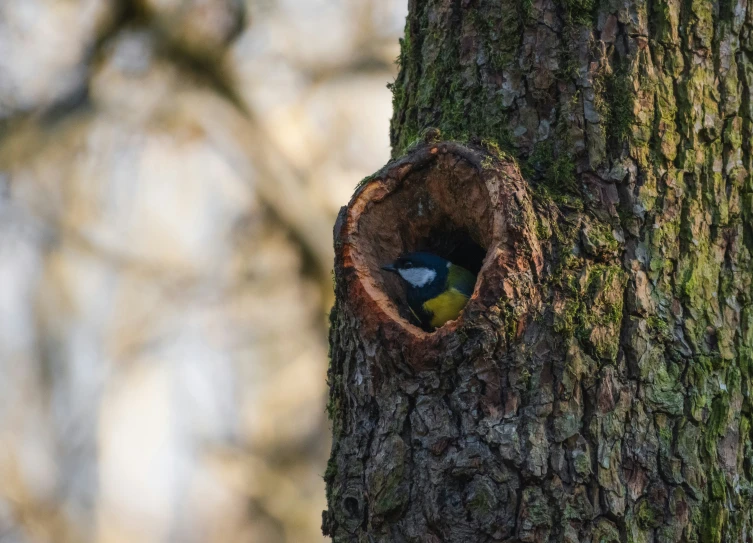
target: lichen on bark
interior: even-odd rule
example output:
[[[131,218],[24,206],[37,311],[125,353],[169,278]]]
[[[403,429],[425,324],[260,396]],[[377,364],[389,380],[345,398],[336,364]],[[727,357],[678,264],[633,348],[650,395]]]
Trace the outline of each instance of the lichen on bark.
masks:
[[[751,430],[753,371],[753,270],[753,183],[751,157],[753,58],[753,1],[647,0],[412,0],[395,83],[391,137],[395,158],[411,150],[427,136],[483,145],[517,164],[535,215],[530,226],[540,246],[543,267],[529,287],[537,292],[537,305],[512,298],[477,318],[467,317],[455,333],[461,347],[421,372],[410,371],[410,361],[374,376],[372,339],[354,336],[351,303],[340,289],[333,313],[331,398],[339,407],[334,416],[333,470],[326,477],[330,498],[324,527],[338,541],[524,541],[739,542],[753,534],[753,437]],[[341,496],[349,484],[358,488],[358,523],[343,521]],[[377,462],[383,446],[392,452],[383,468]]]

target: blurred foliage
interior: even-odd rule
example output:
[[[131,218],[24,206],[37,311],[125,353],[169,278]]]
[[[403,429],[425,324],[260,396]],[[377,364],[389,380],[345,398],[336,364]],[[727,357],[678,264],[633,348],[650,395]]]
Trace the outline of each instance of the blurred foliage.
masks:
[[[0,398],[0,542],[319,542],[329,435],[325,413],[326,315],[331,297],[331,224],[358,180],[380,167],[389,157],[390,82],[406,9],[405,1],[243,0],[6,0],[0,7]]]

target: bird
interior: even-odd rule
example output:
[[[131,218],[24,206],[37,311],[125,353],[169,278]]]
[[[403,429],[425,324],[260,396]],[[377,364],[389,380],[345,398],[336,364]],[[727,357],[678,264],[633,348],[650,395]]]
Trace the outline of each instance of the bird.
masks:
[[[425,330],[433,330],[458,317],[472,294],[477,278],[472,272],[437,255],[427,252],[411,252],[398,257],[394,262],[381,266],[381,269],[398,275],[406,287],[408,305],[413,315]]]

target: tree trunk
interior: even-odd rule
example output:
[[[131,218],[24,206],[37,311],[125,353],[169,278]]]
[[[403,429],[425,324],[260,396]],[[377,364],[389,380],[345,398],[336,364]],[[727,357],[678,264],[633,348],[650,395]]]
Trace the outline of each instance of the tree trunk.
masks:
[[[361,185],[335,226],[336,301],[331,316],[330,413],[335,441],[325,476],[329,509],[323,514],[323,531],[337,541],[390,542],[753,542],[753,265],[753,184],[752,169],[753,0],[411,0],[396,83],[391,138],[396,159]],[[378,267],[404,251],[431,249],[479,272],[475,293],[460,318],[431,333],[411,325],[399,286]]]

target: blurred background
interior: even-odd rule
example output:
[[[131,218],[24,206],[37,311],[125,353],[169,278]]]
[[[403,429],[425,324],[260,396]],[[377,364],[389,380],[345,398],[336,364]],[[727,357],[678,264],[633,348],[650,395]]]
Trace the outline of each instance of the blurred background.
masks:
[[[332,300],[332,227],[338,207],[346,203],[358,181],[387,162],[391,96],[386,86],[392,79],[408,0],[0,0],[0,543],[318,542],[325,499],[322,477],[329,452],[330,428],[326,417],[327,313]]]

